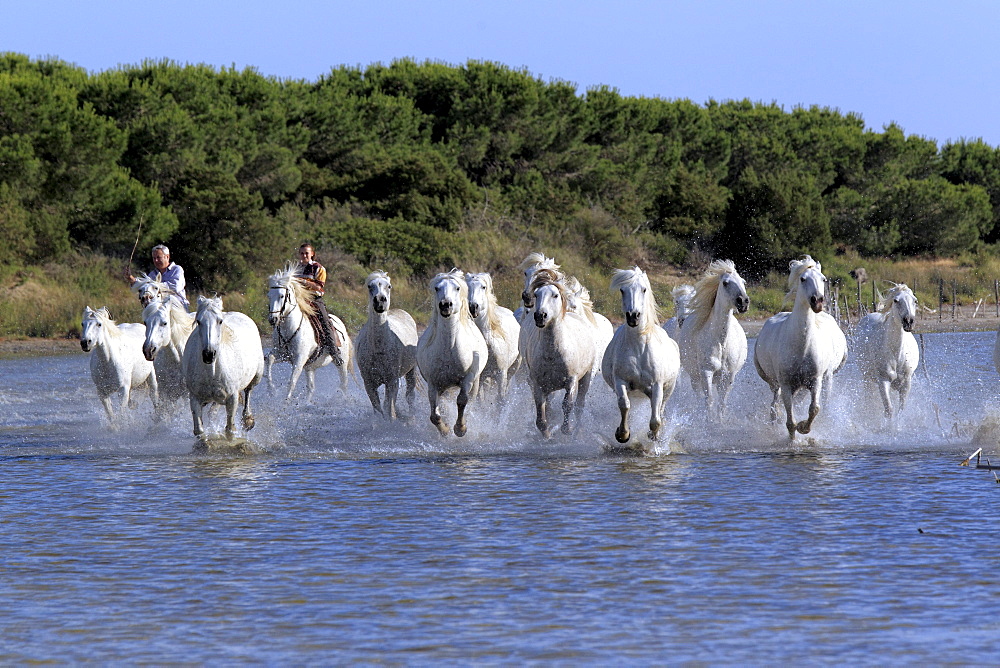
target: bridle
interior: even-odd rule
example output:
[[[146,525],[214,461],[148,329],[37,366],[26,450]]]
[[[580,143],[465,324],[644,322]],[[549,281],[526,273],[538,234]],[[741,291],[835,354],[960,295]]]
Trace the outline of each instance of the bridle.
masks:
[[[287,316],[286,309],[292,302],[292,290],[287,286],[276,285],[270,289],[283,290],[283,298],[279,307],[276,311],[269,310],[269,316],[274,319],[274,330],[282,346],[287,345],[294,338],[301,328],[305,317],[301,318],[297,328],[287,337],[282,335],[280,327]]]

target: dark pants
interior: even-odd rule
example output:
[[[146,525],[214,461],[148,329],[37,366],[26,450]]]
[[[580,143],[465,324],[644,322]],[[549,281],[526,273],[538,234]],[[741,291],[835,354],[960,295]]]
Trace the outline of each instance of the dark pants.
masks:
[[[332,327],[328,312],[322,297],[318,297],[313,300],[312,304],[316,308],[320,325],[320,335],[324,345],[340,347],[340,343],[339,336]]]

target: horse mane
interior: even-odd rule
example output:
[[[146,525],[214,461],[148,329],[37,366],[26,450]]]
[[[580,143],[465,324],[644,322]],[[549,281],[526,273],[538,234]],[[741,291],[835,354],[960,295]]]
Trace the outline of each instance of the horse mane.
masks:
[[[161,298],[152,301],[144,307],[141,318],[144,321],[162,306],[168,308],[171,314],[171,320],[170,322],[171,330],[178,329],[185,335],[189,335],[194,328],[195,322],[194,318],[177,300],[169,299],[165,299]]]
[[[905,292],[910,292],[912,295],[912,290],[905,284],[901,283],[899,284],[893,283],[889,291],[883,295],[880,295],[877,306],[877,312],[882,313],[889,311],[895,298]]]
[[[297,263],[287,262],[285,266],[270,276],[268,282],[268,288],[285,288],[290,289],[298,307],[307,315],[313,315],[317,312],[312,302],[312,295],[301,280],[302,276],[297,267]]]
[[[391,283],[391,280],[387,272],[380,270],[375,270],[370,273],[367,277],[365,281],[366,286],[370,284],[374,281],[380,278],[384,279]]]
[[[694,291],[690,299],[686,304],[687,314],[692,320],[693,325],[696,329],[702,327],[712,314],[722,277],[726,273],[738,275],[734,263],[730,260],[717,259],[710,264],[703,275],[694,285]]]
[[[822,269],[821,264],[813,259],[810,255],[806,254],[799,260],[794,260],[790,261],[789,266],[788,291],[785,297],[785,301],[794,301],[796,297],[802,274],[807,270],[813,268],[822,275]]]
[[[637,283],[646,288],[644,299],[644,317],[639,333],[645,335],[658,326],[660,318],[659,307],[657,303],[646,273],[636,265],[631,269],[616,269],[612,278],[610,287],[612,292],[633,286]]]
[[[556,264],[553,258],[546,257],[542,253],[532,252],[524,258],[518,268],[523,272],[536,265],[539,269],[546,269],[559,270],[560,266]]]
[[[541,287],[550,285],[555,287],[559,293],[562,306],[563,315],[568,309],[569,291],[563,280],[562,276],[556,269],[542,268],[535,272],[528,290],[532,293]]]
[[[107,306],[96,309],[91,309],[94,318],[98,321],[109,336],[117,338],[121,336],[121,331],[118,327],[116,322],[111,316]]]
[[[472,320],[468,304],[468,287],[464,277],[464,272],[456,267],[448,272],[438,273],[429,283],[429,288],[432,292],[436,292],[436,287],[441,280],[453,279],[459,284],[459,300],[457,317],[459,323],[463,324]],[[432,316],[427,327],[429,331],[427,340],[428,344],[434,341],[437,333],[438,323],[442,318],[438,309],[432,306]]]

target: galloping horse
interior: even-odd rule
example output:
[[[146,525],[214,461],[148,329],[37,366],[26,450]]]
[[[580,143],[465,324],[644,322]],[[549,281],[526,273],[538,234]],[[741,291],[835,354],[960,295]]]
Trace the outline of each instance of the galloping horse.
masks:
[[[898,393],[899,403],[897,411],[902,411],[910,388],[912,377],[919,363],[919,348],[912,332],[916,311],[916,299],[910,288],[904,284],[897,284],[880,300],[877,311],[862,318],[854,332],[859,366],[866,382],[877,386],[883,402],[886,417],[892,418],[893,414],[890,389]]]
[[[528,366],[531,385],[536,407],[536,426],[547,439],[550,435],[547,414],[548,396],[555,391],[564,390],[562,433],[570,434],[569,420],[575,406],[578,422],[583,411],[595,361],[594,326],[582,315],[568,311],[569,294],[558,273],[549,269],[541,269],[536,272],[529,288],[532,294],[534,327],[526,320],[522,325],[519,341],[519,347]]]
[[[607,347],[615,333],[615,329],[609,319],[594,310],[589,291],[574,275],[563,279],[568,295],[568,307],[570,311],[583,316],[593,327],[593,339],[595,346],[595,351],[593,375],[601,374],[601,365]]]
[[[183,374],[190,398],[194,434],[200,439],[205,439],[202,417],[202,408],[210,403],[226,405],[226,437],[232,441],[235,434],[235,413],[241,398],[243,403],[242,422],[244,429],[249,430],[255,425],[250,404],[250,394],[263,375],[263,354],[259,330],[251,318],[240,312],[223,312],[221,298],[198,297],[195,320],[196,325],[185,347],[182,363]]]
[[[416,354],[418,338],[416,323],[410,314],[403,310],[390,308],[391,300],[391,280],[385,271],[374,271],[367,277],[366,284],[369,294],[367,319],[357,336],[356,345],[358,367],[367,393],[375,411],[390,419],[396,419],[396,400],[401,376],[406,378],[406,397],[411,413],[414,409],[416,381]],[[379,402],[378,387],[385,385],[384,406]]]
[[[488,349],[485,339],[471,318],[468,303],[468,291],[463,272],[454,268],[450,272],[438,274],[430,283],[429,287],[434,296],[434,310],[429,325],[420,336],[417,346],[417,361],[420,372],[427,383],[430,408],[430,420],[444,436],[450,430],[440,414],[438,403],[441,392],[452,387],[458,387],[457,412],[454,433],[460,437],[466,434],[465,411],[470,397],[478,394],[480,376],[487,363]]]
[[[142,352],[146,359],[153,362],[159,386],[159,391],[162,407],[166,402],[172,403],[186,396],[187,390],[183,377],[181,361],[186,343],[194,327],[194,315],[185,310],[178,300],[157,296],[144,308],[142,316],[145,327],[145,338],[142,347]]]
[[[123,412],[126,406],[132,406],[131,390],[141,387],[148,387],[154,407],[158,404],[158,386],[153,364],[143,357],[142,350],[144,335],[144,327],[137,323],[116,324],[105,307],[95,310],[87,306],[83,312],[80,340],[82,351],[91,353],[89,364],[92,378],[109,420],[114,420],[115,415],[110,396],[118,392],[120,399],[119,410]]]
[[[694,286],[687,284],[681,284],[672,289],[671,294],[675,307],[675,315],[664,322],[663,327],[666,332],[676,341],[678,338],[680,329],[685,319],[689,313],[688,305],[695,292]]]
[[[160,299],[165,300],[169,299],[175,302],[183,308],[184,305],[179,296],[165,283],[158,281],[142,272],[131,286],[132,291],[136,292],[142,306],[145,307],[151,302],[156,299]]]
[[[269,322],[272,327],[272,347],[265,359],[265,374],[270,388],[272,384],[271,368],[276,361],[288,361],[292,368],[285,400],[290,400],[301,373],[305,373],[307,384],[307,401],[311,401],[315,388],[315,370],[331,363],[334,359],[328,354],[320,351],[312,323],[307,323],[307,316],[315,313],[309,294],[297,276],[295,265],[288,263],[285,268],[274,273],[268,278]],[[352,344],[345,325],[337,316],[330,314],[330,320],[335,331],[339,333],[341,343],[339,349],[344,363],[338,367],[342,392],[347,392],[348,376],[352,360]]]
[[[716,260],[710,265],[701,279],[696,283],[693,296],[686,306],[688,312],[678,333],[678,342],[681,354],[681,364],[690,376],[693,390],[704,397],[708,415],[713,418],[721,418],[735,377],[746,361],[748,346],[746,334],[733,314],[733,310],[743,313],[747,311],[749,302],[743,279],[739,276],[733,263],[728,260]]]
[[[772,389],[771,419],[776,421],[778,399],[783,398],[786,415],[786,426],[791,440],[797,431],[803,434],[809,433],[813,422],[820,409],[820,395],[825,391],[826,398],[830,396],[833,375],[843,367],[847,356],[846,338],[833,317],[823,311],[825,296],[825,279],[820,264],[807,255],[803,259],[790,261],[789,291],[786,297],[795,301],[792,311],[779,313],[766,321],[761,330],[755,347],[754,362],[759,375]],[[808,418],[796,424],[792,411],[794,394],[801,389],[807,389],[811,395]]]
[[[483,335],[489,349],[489,359],[482,375],[496,384],[499,400],[505,401],[510,382],[519,365],[520,357],[518,347],[518,341],[520,326],[511,310],[499,305],[494,292],[492,278],[489,273],[471,273],[466,275],[470,312],[477,326]]]
[[[603,356],[602,365],[603,379],[616,393],[622,421],[614,434],[619,443],[627,443],[630,438],[628,419],[630,404],[629,396],[641,393],[649,399],[651,406],[649,437],[657,441],[662,423],[664,406],[673,391],[680,368],[678,346],[659,325],[655,298],[646,273],[637,267],[629,270],[616,270],[611,282],[611,291],[620,290],[625,324],[618,327]]]

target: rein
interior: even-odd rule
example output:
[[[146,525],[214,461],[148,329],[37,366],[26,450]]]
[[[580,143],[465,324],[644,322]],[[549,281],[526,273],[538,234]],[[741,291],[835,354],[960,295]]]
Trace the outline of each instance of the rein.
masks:
[[[296,328],[289,336],[285,337],[281,331],[281,324],[286,320],[285,307],[291,303],[291,289],[287,287],[282,287],[278,289],[284,290],[284,296],[280,308],[276,311],[269,311],[269,315],[274,316],[277,322],[274,330],[278,338],[280,347],[285,348],[298,333],[301,329],[303,323],[306,319],[303,315]]]

